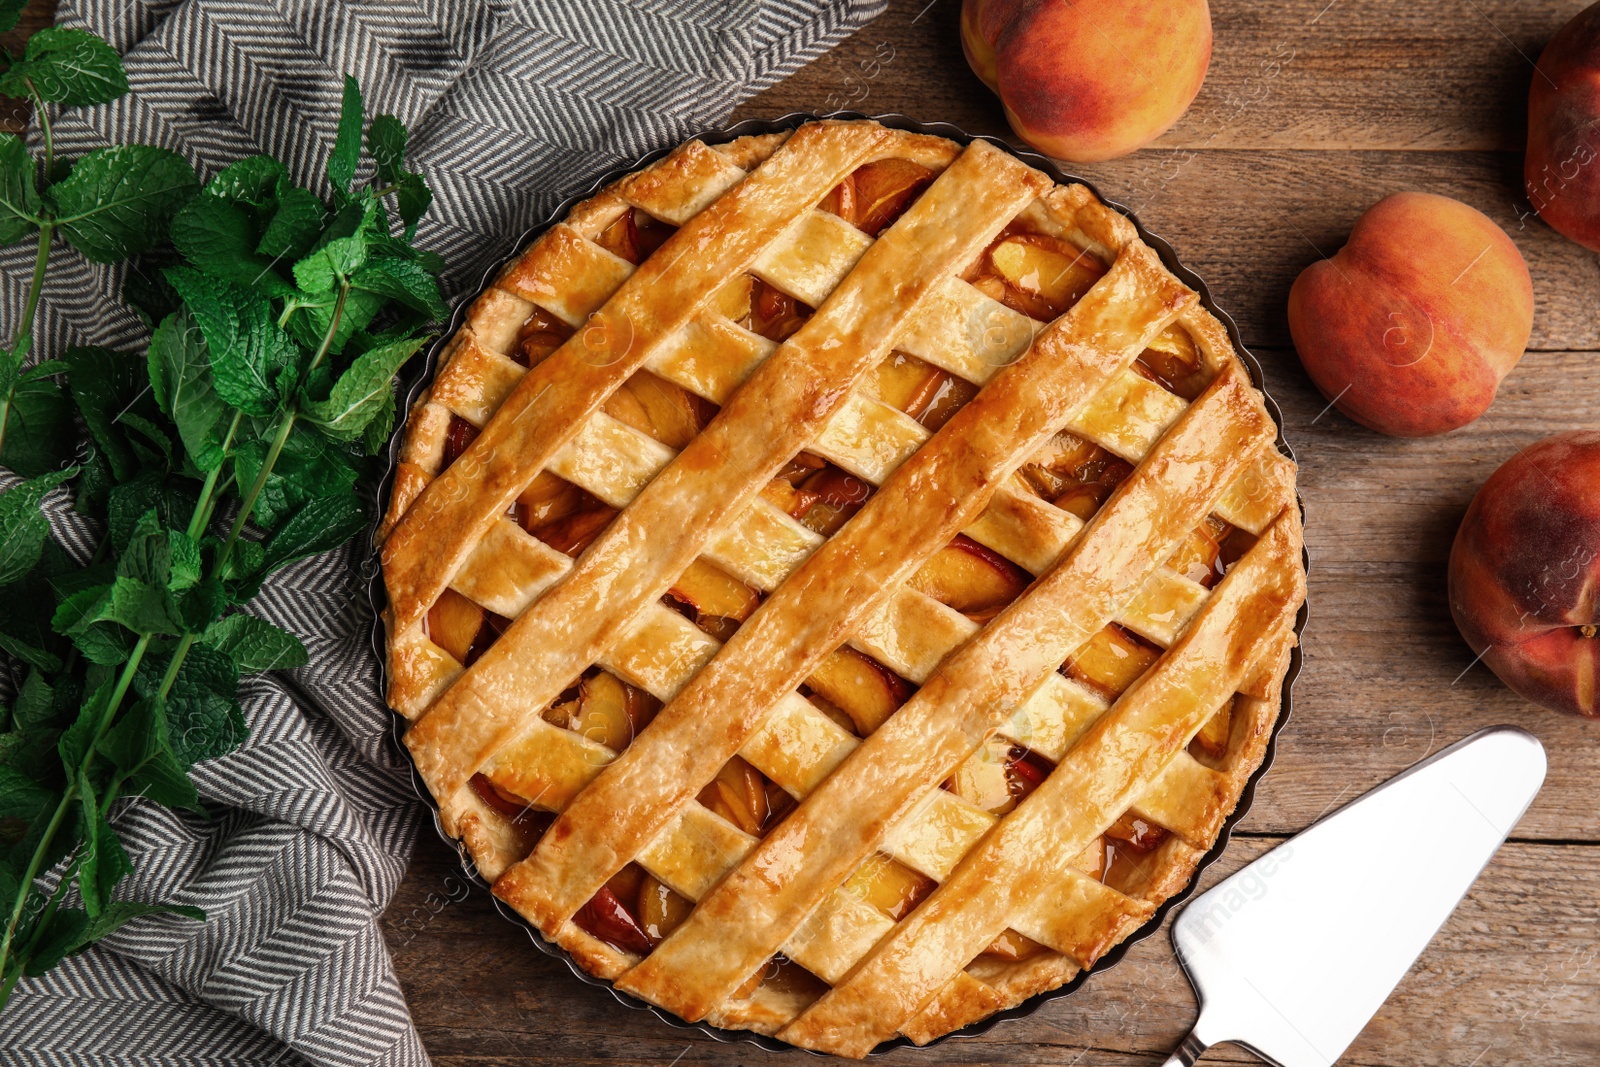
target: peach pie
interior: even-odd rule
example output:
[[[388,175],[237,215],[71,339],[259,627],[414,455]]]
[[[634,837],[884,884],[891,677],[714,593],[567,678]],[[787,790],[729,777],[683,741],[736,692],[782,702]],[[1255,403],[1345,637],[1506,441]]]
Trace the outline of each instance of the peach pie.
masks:
[[[589,972],[684,1019],[767,1034],[797,1046],[857,1057],[899,1034],[920,1044],[1066,982],[1140,927],[1189,880],[1263,758],[1279,708],[1305,584],[1293,465],[1276,448],[1277,428],[1226,331],[1118,212],[984,141],[963,144],[861,121],[813,121],[785,133],[687,145],[604,188],[549,228],[474,301],[409,415],[382,535],[390,705],[407,720],[405,741],[441,815],[496,894]]]

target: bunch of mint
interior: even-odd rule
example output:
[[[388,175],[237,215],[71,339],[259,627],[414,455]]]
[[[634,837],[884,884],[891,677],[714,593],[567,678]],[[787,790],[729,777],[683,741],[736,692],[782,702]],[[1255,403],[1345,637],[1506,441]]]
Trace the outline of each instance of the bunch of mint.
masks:
[[[0,497],[0,644],[17,684],[12,706],[0,710],[0,1010],[22,974],[37,975],[136,916],[164,910],[203,920],[197,908],[116,899],[117,886],[133,867],[109,820],[117,802],[134,799],[202,812],[189,768],[234,749],[247,733],[237,694],[241,675],[305,664],[307,652],[295,636],[238,609],[277,567],[344,543],[368,522],[355,486],[393,428],[395,372],[427,339],[423,331],[446,314],[436,281],[443,261],[411,243],[431,196],[420,176],[403,169],[406,129],[389,115],[366,127],[371,179],[360,187],[363,110],[359,88],[347,77],[337,139],[327,166],[333,200],[296,186],[278,160],[256,155],[231,164],[200,188],[190,167],[170,151],[135,145],[102,149],[69,164],[52,156],[46,104],[81,105],[113,99],[128,87],[118,57],[103,41],[79,30],[46,29],[0,75],[0,91],[32,98],[44,153],[36,162],[18,137],[0,134],[0,245],[37,241],[36,269],[24,316],[0,356],[0,462],[27,479]],[[154,329],[146,355],[82,347],[24,369],[40,287],[57,237],[99,263],[143,252],[129,272],[123,296]],[[104,534],[92,562],[82,567],[51,539],[42,502],[60,486]]]

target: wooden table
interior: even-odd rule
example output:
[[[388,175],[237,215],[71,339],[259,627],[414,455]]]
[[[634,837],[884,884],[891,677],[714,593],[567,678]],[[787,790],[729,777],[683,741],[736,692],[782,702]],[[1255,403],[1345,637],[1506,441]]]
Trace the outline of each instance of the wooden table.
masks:
[[[1368,0],[1216,0],[1212,70],[1192,109],[1153,149],[1077,171],[1136,213],[1206,280],[1263,364],[1299,459],[1312,566],[1304,667],[1276,759],[1232,848],[1204,879],[1207,885],[1335,806],[1476,728],[1508,721],[1535,731],[1550,750],[1550,775],[1542,795],[1449,924],[1342,1062],[1428,1067],[1600,1061],[1600,940],[1595,903],[1600,867],[1600,727],[1526,705],[1480,666],[1456,633],[1445,603],[1445,562],[1457,523],[1477,486],[1517,449],[1560,429],[1600,426],[1600,260],[1533,217],[1520,184],[1526,92],[1539,49],[1587,0],[1446,0],[1419,6]],[[1511,233],[1532,270],[1538,304],[1530,349],[1484,418],[1441,439],[1386,439],[1326,410],[1291,349],[1284,308],[1290,284],[1305,265],[1337,249],[1364,208],[1402,188],[1448,193],[1482,210]],[[439,1065],[511,1063],[771,1064],[805,1061],[671,1027],[575,979],[495,915],[483,892],[463,893],[454,855],[427,832],[385,924],[422,1038]],[[1009,134],[996,99],[966,69],[957,35],[958,0],[896,0],[889,12],[840,47],[739,108],[734,118],[845,108],[952,122],[974,133]],[[1194,999],[1161,932],[1077,992],[983,1037],[888,1055],[897,1064],[1159,1064],[1195,1017]],[[1224,1045],[1203,1062],[1256,1061]],[[1429,835],[1445,828],[1400,825],[1395,835]]]

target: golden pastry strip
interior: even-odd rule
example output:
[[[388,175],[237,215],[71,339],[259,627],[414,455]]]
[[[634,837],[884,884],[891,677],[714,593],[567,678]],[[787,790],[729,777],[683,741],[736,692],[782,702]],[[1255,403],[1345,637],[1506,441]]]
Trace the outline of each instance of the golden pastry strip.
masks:
[[[1042,897],[1061,875],[1061,859],[1089,842],[1153,780],[1211,712],[1241,686],[1260,658],[1281,643],[1281,629],[1270,624],[1301,598],[1303,579],[1292,564],[1298,551],[1295,516],[1287,511],[1227,576],[1189,628],[1157,666],[1076,744],[1045,782],[987,837],[917,911],[875,946],[845,983],[837,986],[782,1032],[785,1040],[807,1047],[825,1046],[846,1055],[861,1055],[894,1033],[1009,924],[1032,912],[1069,927],[1081,917],[1075,909],[1056,910],[1056,901]],[[997,674],[1011,672],[1003,656],[992,664]],[[1119,933],[1107,929],[1107,945]],[[658,958],[671,939],[646,961]]]
[[[1270,438],[1271,424],[1240,367],[1225,370],[1066,552],[1060,564],[943,664],[903,708],[868,738],[803,803],[798,817],[779,825],[666,942],[621,981],[620,986],[693,1020],[727,996],[782,943],[821,897],[835,889],[914,809],[914,805],[970,755],[1066,658],[1105,623],[1203,516],[1231,479]],[[1097,941],[1064,944],[1055,930],[1034,927],[1018,931],[1037,940],[1042,932],[1069,949],[1092,954]],[[807,856],[801,871],[784,866],[797,853]],[[692,988],[681,976],[694,973]],[[733,944],[726,931],[740,931]]]
[[[861,269],[851,273],[810,320],[764,364],[726,404],[716,420],[645,487],[581,557],[572,573],[528,608],[478,662],[451,686],[405,736],[420,771],[445,808],[477,770],[570,682],[571,663],[596,661],[641,609],[655,600],[789,458],[806,446],[845,397],[856,379],[885,354],[919,291],[966,261],[1040,188],[1036,175],[1000,151],[981,144],[968,149],[863,257]],[[495,427],[522,414],[504,407],[461,461],[466,462]],[[944,224],[958,198],[968,221],[960,228]],[[765,172],[771,161],[706,212],[714,211]],[[412,513],[445,484],[453,466],[425,491]],[[545,361],[520,383],[508,405],[550,361]],[[689,230],[687,226],[668,241],[664,254]],[[671,542],[658,536],[665,528],[679,533]],[[892,283],[898,298],[890,301],[882,290]]]

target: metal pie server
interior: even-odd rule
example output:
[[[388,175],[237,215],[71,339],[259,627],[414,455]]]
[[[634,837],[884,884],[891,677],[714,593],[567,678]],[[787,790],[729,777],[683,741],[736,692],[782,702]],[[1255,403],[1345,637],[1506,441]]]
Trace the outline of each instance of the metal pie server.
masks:
[[[1278,1067],[1331,1067],[1374,1015],[1453,911],[1537,794],[1546,774],[1546,756],[1538,740],[1522,729],[1502,726],[1485,729],[1435,754],[1338,810],[1245,867],[1187,905],[1172,927],[1172,941],[1200,1001],[1200,1015],[1191,1033],[1163,1067],[1190,1067],[1207,1047],[1223,1041],[1237,1043]]]

